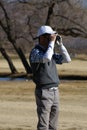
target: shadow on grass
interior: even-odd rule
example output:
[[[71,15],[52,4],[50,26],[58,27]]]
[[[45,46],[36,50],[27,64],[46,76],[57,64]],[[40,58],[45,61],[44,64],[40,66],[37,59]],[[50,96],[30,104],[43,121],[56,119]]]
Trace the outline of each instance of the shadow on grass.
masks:
[[[23,73],[10,74],[12,73],[0,73],[0,80],[7,80],[5,79],[10,80],[24,80],[29,79],[27,80],[32,80],[32,74],[28,74],[21,72]],[[59,78],[62,80],[87,80],[87,76],[85,75],[86,76],[82,75],[84,76],[80,75],[59,75]]]
[[[59,79],[66,80],[87,80],[87,76],[84,76],[80,75],[82,76],[78,75],[66,75],[62,76],[64,75],[60,76],[62,75],[58,76],[61,78]]]

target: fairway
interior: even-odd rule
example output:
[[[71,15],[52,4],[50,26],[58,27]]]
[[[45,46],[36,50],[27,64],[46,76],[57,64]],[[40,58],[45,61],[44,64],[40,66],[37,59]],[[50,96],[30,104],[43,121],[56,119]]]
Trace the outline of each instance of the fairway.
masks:
[[[34,93],[34,90],[35,86],[32,81],[3,81],[5,82],[0,81],[0,130],[36,130],[37,119],[36,108]],[[59,87],[60,95],[60,105],[59,124],[59,130],[87,130],[87,82],[79,81],[80,82],[62,81]]]
[[[0,130],[36,130],[37,120],[36,107],[34,94],[35,84],[31,81],[33,80],[27,81],[28,80],[22,81],[17,81],[11,80],[13,81],[0,81]],[[59,130],[87,130],[87,80],[77,80],[79,81],[73,80],[62,80],[61,79],[59,88],[60,94],[60,105],[59,124]],[[64,75],[83,75],[87,76],[87,61],[85,60],[81,60],[77,59],[79,60],[74,60],[70,63],[69,64],[57,65],[58,71],[59,74]],[[10,73],[10,72],[7,62],[4,60],[0,59],[0,73],[6,72],[4,73]],[[25,72],[24,68],[19,59],[14,59],[13,61],[15,65],[19,72]]]
[[[87,59],[82,59],[83,60],[78,59],[77,60],[73,60],[69,63],[67,63],[69,64],[65,63],[61,65],[57,65],[58,73],[61,75],[80,75],[81,76],[82,75],[87,76]],[[10,70],[7,62],[5,61],[7,60],[1,59],[0,60],[0,73],[5,72],[10,73]],[[23,65],[19,59],[17,58],[18,59],[14,59],[12,60],[15,66],[19,73],[20,72],[24,72],[25,74],[25,70],[23,66]],[[84,57],[86,58],[86,56]]]

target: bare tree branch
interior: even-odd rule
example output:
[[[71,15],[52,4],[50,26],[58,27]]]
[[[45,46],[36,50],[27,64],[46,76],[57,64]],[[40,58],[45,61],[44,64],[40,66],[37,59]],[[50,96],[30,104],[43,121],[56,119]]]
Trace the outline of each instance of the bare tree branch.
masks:
[[[22,36],[18,36],[17,35],[16,40],[20,39],[24,39],[25,40],[29,43],[30,42],[26,37]]]
[[[11,23],[10,18],[9,18],[7,13],[2,3],[0,1],[0,6],[4,13],[5,17],[6,25],[0,20],[0,24],[2,28],[6,34],[7,37],[10,42],[13,46],[20,58],[22,62],[27,73],[31,73],[31,69],[29,65],[23,52],[19,46],[19,49],[16,45],[16,40],[14,36],[12,35],[11,28],[12,25],[9,23]]]
[[[29,34],[32,38],[33,39],[34,39],[33,35],[31,30],[32,30],[30,23],[30,18],[32,17],[28,16],[28,19],[27,24],[29,28]]]
[[[68,21],[72,22],[73,24],[77,25],[85,31],[87,31],[87,29],[83,26],[71,19],[65,16],[61,15],[55,15],[57,18],[57,16],[67,20]]]
[[[4,28],[4,31],[10,35],[12,35],[10,33],[11,29],[10,26],[11,28],[10,23],[10,18],[9,18],[7,13],[2,3],[3,2],[0,2],[0,6],[2,9],[4,13],[5,17],[4,16],[6,23],[6,27],[1,21],[0,19],[0,25],[1,23],[3,30]]]
[[[68,35],[75,37],[81,36],[85,38],[87,38],[87,33],[83,32],[81,29],[77,28],[71,28],[73,27],[69,28],[64,28],[66,29],[62,28],[57,28],[59,34],[62,34],[66,36],[70,36]]]
[[[2,47],[0,47],[0,51],[3,56],[7,61],[10,69],[12,73],[13,74],[17,73],[17,71],[11,59],[4,48]]]
[[[43,6],[42,8],[41,3],[40,1],[39,3],[38,1],[37,9],[39,4],[39,8],[40,10],[40,5],[42,10],[43,7],[44,9],[44,7],[48,7],[50,4],[55,3],[59,4],[60,3],[65,2],[70,6],[72,6],[69,0],[49,0],[42,2],[43,4]],[[18,0],[19,3],[26,4],[30,4],[28,5],[32,4],[32,2],[31,2],[28,0]],[[36,5],[36,2],[33,2],[33,6],[34,5]]]
[[[47,15],[46,24],[49,25],[50,25],[50,20],[52,13],[53,15],[53,10],[55,3],[52,3],[49,7],[48,14]]]

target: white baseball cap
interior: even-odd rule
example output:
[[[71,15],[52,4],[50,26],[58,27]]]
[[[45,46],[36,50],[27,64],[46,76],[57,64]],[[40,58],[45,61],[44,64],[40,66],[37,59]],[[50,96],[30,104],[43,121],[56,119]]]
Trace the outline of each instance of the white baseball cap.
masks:
[[[44,34],[55,34],[57,32],[55,31],[49,26],[44,25],[40,27],[38,31],[37,35],[36,39],[37,38]]]

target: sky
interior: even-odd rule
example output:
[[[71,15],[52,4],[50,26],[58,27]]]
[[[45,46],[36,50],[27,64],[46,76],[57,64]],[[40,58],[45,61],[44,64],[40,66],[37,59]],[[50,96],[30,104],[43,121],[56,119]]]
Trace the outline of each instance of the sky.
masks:
[[[83,6],[86,7],[87,7],[87,0],[82,0]]]
[[[86,7],[87,9],[87,0],[81,0],[82,2],[83,7]],[[5,0],[9,2],[17,1],[18,0]],[[23,0],[21,0],[21,1],[22,1]],[[27,0],[27,1],[28,1],[29,0]]]

